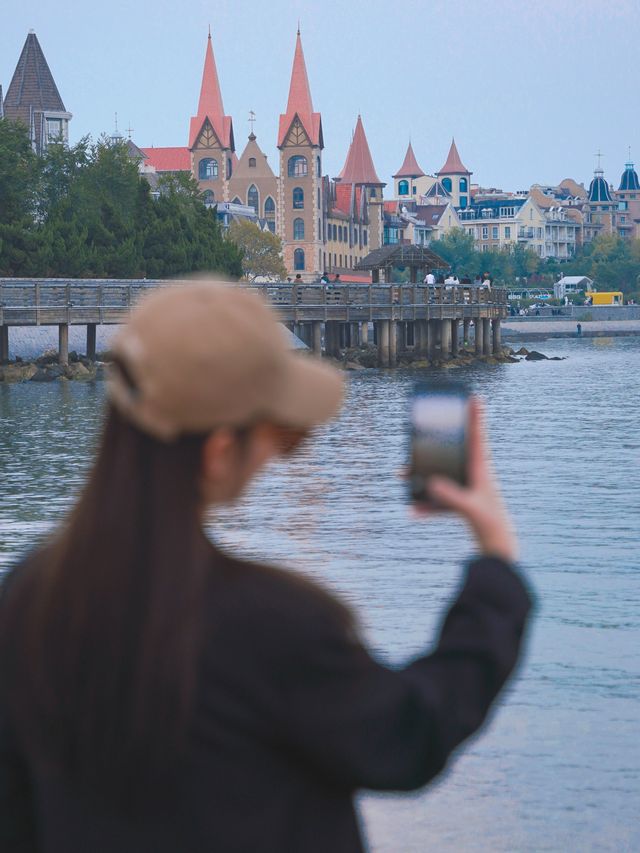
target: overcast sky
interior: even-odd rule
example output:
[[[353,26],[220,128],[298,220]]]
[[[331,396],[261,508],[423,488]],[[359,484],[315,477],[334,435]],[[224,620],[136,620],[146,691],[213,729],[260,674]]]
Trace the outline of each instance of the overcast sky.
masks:
[[[107,3],[71,0],[6,0],[0,31],[0,80],[6,91],[29,28],[35,29],[66,106],[73,114],[71,140],[112,130],[116,110],[121,128],[133,127],[133,140],[140,146],[187,145],[189,117],[196,111],[208,27],[210,23],[226,113],[233,116],[237,150],[240,154],[248,133],[248,111],[255,110],[257,139],[275,167],[278,114],[285,110],[298,18],[300,23],[315,110],[322,112],[325,144],[324,170],[334,176],[341,169],[358,112],[362,115],[377,171],[388,184],[401,163],[410,136],[421,168],[430,173],[442,166],[453,134],[464,162],[480,184],[514,190],[528,188],[532,182],[555,183],[568,176],[589,182],[600,147],[607,178],[617,184],[629,147],[640,164],[640,111],[638,107],[640,0],[427,0],[189,0],[111,0]]]

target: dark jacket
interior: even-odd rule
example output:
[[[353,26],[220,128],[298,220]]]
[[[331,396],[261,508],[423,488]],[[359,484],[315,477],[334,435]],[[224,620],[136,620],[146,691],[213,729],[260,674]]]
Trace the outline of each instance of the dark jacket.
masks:
[[[421,787],[441,771],[452,751],[481,725],[495,697],[517,661],[530,600],[518,575],[500,559],[473,560],[458,596],[444,620],[435,651],[396,671],[377,663],[359,642],[339,604],[307,583],[281,571],[224,557],[215,561],[209,593],[207,643],[202,655],[198,701],[190,738],[190,756],[171,779],[149,779],[147,805],[127,816],[22,754],[5,711],[0,706],[0,850],[4,853],[212,853],[256,853],[343,853],[363,850],[352,798],[358,789],[409,790]]]

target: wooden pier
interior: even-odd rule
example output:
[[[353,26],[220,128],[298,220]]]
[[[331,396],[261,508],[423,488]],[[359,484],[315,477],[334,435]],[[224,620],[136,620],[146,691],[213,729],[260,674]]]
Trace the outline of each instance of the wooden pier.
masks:
[[[454,286],[409,284],[307,284],[280,283],[264,285],[236,285],[262,294],[278,312],[280,319],[318,354],[336,356],[342,348],[358,346],[369,340],[372,327],[381,366],[395,366],[399,352],[411,351],[427,358],[445,359],[456,356],[461,342],[469,342],[472,326],[476,353],[484,356],[501,350],[500,321],[507,316],[507,292],[503,289],[486,289],[465,285]],[[146,293],[175,283],[158,280],[13,279],[0,279],[0,362],[8,360],[10,328],[20,326],[59,326],[59,362],[68,362],[68,332],[70,324],[86,326],[86,354],[89,359],[96,359],[96,325],[124,323],[132,306]]]

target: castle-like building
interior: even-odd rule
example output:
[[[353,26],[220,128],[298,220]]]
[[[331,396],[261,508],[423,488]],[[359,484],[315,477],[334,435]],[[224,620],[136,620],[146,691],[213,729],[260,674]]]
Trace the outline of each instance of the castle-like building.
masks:
[[[285,111],[280,116],[277,140],[277,168],[275,172],[252,130],[241,154],[237,157],[232,117],[225,113],[210,33],[207,42],[197,113],[189,121],[186,146],[138,148],[130,139],[124,144],[156,192],[161,174],[190,173],[200,185],[205,205],[217,207],[218,215],[226,225],[234,216],[247,216],[282,238],[285,264],[290,274],[314,281],[324,272],[357,278],[353,271],[360,259],[384,244],[400,243],[429,244],[454,228],[463,228],[481,251],[509,249],[518,244],[543,258],[566,260],[574,256],[579,246],[604,233],[640,239],[640,181],[629,156],[617,190],[606,179],[599,163],[589,187],[567,178],[556,186],[533,185],[529,190],[513,193],[471,184],[472,172],[464,165],[454,139],[441,169],[429,175],[420,167],[410,141],[403,162],[393,177],[392,199],[383,200],[384,183],[374,165],[361,117],[357,120],[343,168],[336,178],[327,177],[323,168],[324,141],[321,114],[314,109],[301,39],[298,31]],[[68,142],[71,113],[67,111],[34,31],[29,32],[5,96],[0,85],[0,117],[25,123],[34,150],[41,155],[52,142]],[[112,141],[126,142],[116,130]]]
[[[236,152],[232,117],[225,113],[210,33],[207,44],[197,113],[190,120],[187,146],[167,148],[144,147],[145,167],[159,173],[190,172],[198,182],[206,203],[223,209],[243,206],[254,210],[258,223],[282,237],[285,266],[290,272],[308,280],[316,279],[324,272],[347,273],[370,251],[381,246],[384,238],[383,217],[383,183],[376,173],[362,121],[359,115],[343,169],[337,178],[331,179],[324,174],[322,159],[324,144],[321,114],[314,109],[300,34],[298,30],[286,109],[280,116],[277,144],[279,154],[278,173],[274,172],[252,131],[239,159]]]

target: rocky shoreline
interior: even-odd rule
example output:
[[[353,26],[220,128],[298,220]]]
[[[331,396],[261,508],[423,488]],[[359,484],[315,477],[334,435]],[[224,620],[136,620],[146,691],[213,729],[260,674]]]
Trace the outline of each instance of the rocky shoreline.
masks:
[[[65,365],[59,364],[57,354],[51,351],[35,359],[27,361],[20,358],[0,365],[0,383],[71,381],[95,381],[104,379],[106,366],[109,360],[109,353],[99,353],[97,361],[92,361],[74,352],[69,353],[69,363]],[[399,353],[397,367],[420,369],[426,368],[455,369],[478,363],[492,365],[511,363],[517,363],[521,361],[564,360],[559,357],[549,357],[535,350],[530,351],[523,347],[516,351],[509,347],[504,347],[501,354],[495,354],[488,356],[477,356],[473,350],[461,350],[457,356],[446,359],[427,359],[407,353]],[[364,346],[343,351],[339,359],[330,359],[346,371],[363,370],[379,367],[377,347],[372,346]]]
[[[429,359],[410,353],[398,353],[396,367],[420,369],[427,368],[446,369],[456,369],[475,364],[497,365],[525,361],[557,361],[565,359],[558,356],[550,357],[540,352],[522,347],[516,351],[508,346],[502,348],[501,353],[484,356],[477,356],[474,349],[461,349],[455,357]],[[377,348],[372,346],[362,346],[358,348],[343,350],[339,359],[333,359],[337,364],[347,370],[361,370],[379,367]]]
[[[98,354],[98,360],[92,361],[74,352],[69,353],[69,364],[59,364],[57,353],[48,352],[33,360],[24,360],[19,357],[12,361],[0,364],[0,382],[6,383],[35,382],[70,381],[92,381],[104,379],[106,362],[108,361],[108,354]]]

